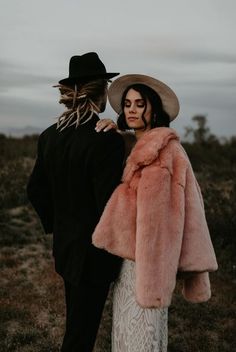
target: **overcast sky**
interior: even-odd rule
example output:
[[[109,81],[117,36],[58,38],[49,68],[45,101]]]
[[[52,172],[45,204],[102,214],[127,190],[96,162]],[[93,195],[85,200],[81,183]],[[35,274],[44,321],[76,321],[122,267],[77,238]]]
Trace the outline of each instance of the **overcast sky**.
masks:
[[[213,134],[229,137],[236,134],[236,47],[235,43],[236,27],[236,0],[147,0],[143,1],[135,0],[118,1],[108,0],[40,0],[0,0],[1,9],[0,16],[0,38],[1,42],[0,61],[0,128],[33,126],[45,128],[54,122],[56,117],[63,111],[58,102],[58,91],[51,86],[68,75],[68,65],[70,57],[90,51],[96,51],[106,66],[107,71],[118,72],[122,74],[133,73],[147,74],[165,82],[174,90],[179,98],[181,108],[179,116],[171,125],[183,136],[184,127],[192,124],[191,118],[197,114],[207,115],[209,125]],[[104,116],[115,118],[115,114],[108,105]]]

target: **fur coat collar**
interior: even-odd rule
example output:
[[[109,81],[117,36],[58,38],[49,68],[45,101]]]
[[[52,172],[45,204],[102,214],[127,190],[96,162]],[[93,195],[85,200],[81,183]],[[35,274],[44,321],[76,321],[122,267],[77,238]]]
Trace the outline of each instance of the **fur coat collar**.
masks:
[[[156,159],[158,158],[158,155],[162,149],[166,147],[170,140],[175,140],[179,141],[179,137],[174,130],[170,128],[163,127],[161,128],[156,128],[151,130],[144,135],[136,144],[127,160],[126,166],[124,172],[122,180],[128,182],[132,177],[135,171],[139,169],[152,163]]]

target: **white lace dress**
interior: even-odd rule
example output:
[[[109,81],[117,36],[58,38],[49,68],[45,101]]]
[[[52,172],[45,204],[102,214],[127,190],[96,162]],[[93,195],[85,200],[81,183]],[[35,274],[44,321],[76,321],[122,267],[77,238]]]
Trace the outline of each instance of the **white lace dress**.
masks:
[[[151,308],[146,309],[142,308],[136,303],[134,290],[135,280],[135,262],[128,260],[124,260],[120,275],[114,286],[113,307],[112,340],[112,352],[167,352],[168,332],[167,324],[168,320],[168,308],[161,309]]]

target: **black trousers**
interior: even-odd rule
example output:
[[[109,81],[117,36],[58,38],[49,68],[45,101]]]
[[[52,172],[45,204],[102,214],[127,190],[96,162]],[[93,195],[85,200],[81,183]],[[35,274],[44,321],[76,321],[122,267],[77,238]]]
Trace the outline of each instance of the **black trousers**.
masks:
[[[66,329],[62,346],[61,352],[92,352],[95,342],[104,306],[109,290],[110,283],[96,283],[82,282],[77,286],[73,285],[68,282],[64,281],[65,287],[66,309]]]

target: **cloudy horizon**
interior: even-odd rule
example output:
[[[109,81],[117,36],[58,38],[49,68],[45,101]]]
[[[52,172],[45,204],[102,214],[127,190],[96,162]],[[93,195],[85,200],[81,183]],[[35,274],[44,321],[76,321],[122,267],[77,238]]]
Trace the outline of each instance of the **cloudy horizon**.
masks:
[[[151,0],[140,3],[130,0],[125,3],[102,0],[97,3],[84,0],[52,0],[48,2],[44,0],[36,3],[29,0],[7,2],[0,0],[3,9],[0,15],[1,37],[0,72],[0,129],[16,127],[34,126],[43,129],[55,122],[55,118],[62,112],[62,107],[58,103],[58,90],[52,87],[58,80],[68,76],[68,64],[71,56],[95,50],[106,65],[107,71],[118,72],[122,74],[133,73],[147,74],[165,82],[175,91],[180,101],[180,115],[171,125],[183,136],[185,126],[192,125],[191,118],[195,115],[206,115],[211,132],[219,136],[229,137],[236,134],[236,105],[235,101],[236,85],[236,49],[234,43],[236,25],[234,18],[236,3],[232,0],[201,0],[197,2],[192,0],[167,1]],[[108,105],[106,111],[102,116],[115,118],[115,114]]]

